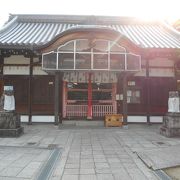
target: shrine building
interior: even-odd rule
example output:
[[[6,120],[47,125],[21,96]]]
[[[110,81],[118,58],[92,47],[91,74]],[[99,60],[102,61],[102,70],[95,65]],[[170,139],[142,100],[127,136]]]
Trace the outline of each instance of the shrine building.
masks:
[[[162,116],[168,111],[168,101],[169,91],[180,91],[180,33],[163,22],[155,21],[146,22],[136,18],[124,17],[96,16],[58,15],[42,15],[14,14],[9,17],[8,21],[0,30],[0,95],[2,95],[4,86],[13,86],[16,104],[16,110],[21,116],[21,120],[30,124],[34,122],[54,122],[56,125],[65,121],[73,120],[92,121],[96,120],[103,121],[106,114],[122,114],[123,118],[124,124],[135,122],[151,123],[162,121]]]

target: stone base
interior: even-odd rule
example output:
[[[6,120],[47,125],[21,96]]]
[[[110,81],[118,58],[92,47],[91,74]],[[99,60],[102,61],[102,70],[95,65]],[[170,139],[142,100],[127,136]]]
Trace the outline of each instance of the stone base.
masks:
[[[24,129],[25,128],[21,127],[20,120],[20,115],[15,112],[9,111],[11,112],[5,111],[1,111],[0,114],[0,137],[17,137],[21,135],[24,131]]]
[[[160,134],[165,135],[163,136],[169,137],[180,136],[180,113],[167,113],[163,118],[163,124],[160,128]]]
[[[0,129],[16,129],[20,127],[20,115],[15,112],[9,111],[11,112],[6,111],[2,111],[1,113],[0,111]]]
[[[160,134],[167,137],[171,137],[180,136],[180,128],[168,128],[163,126],[161,127],[160,128]]]
[[[165,127],[172,128],[180,128],[180,113],[167,113],[163,118],[163,124]]]
[[[24,133],[24,127],[18,127],[20,128],[12,129],[0,129],[0,137],[18,137]]]

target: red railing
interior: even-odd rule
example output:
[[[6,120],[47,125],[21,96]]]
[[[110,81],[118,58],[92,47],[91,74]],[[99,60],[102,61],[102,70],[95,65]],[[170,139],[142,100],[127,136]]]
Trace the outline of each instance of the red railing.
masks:
[[[93,105],[92,108],[93,116],[96,117],[102,117],[106,115],[107,114],[112,114],[117,113],[115,111],[115,107],[114,109],[113,105]]]
[[[66,108],[66,116],[69,117],[86,117],[87,115],[88,106],[86,105],[67,105]]]
[[[66,108],[66,116],[69,117],[86,117],[87,115],[88,110],[88,106],[86,105],[67,105]],[[106,115],[107,114],[116,114],[116,108],[112,105],[92,105],[92,111],[93,117],[102,117]]]

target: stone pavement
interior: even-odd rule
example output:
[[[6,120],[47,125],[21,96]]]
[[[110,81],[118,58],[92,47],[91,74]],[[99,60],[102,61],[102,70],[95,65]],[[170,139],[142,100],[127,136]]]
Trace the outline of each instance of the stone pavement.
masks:
[[[148,167],[153,169],[154,170],[163,169],[167,168],[180,166],[180,145],[176,145],[176,146],[165,147],[155,148],[157,149],[144,150],[136,153],[138,154],[138,155]]]
[[[58,127],[51,124],[35,124],[33,125],[24,125],[25,129],[25,134],[18,138],[0,138],[0,180],[26,180],[35,179],[40,180],[41,175],[46,172],[50,180],[147,180],[154,180],[159,179],[155,175],[152,170],[147,167],[138,157],[136,153],[138,151],[154,149],[161,147],[168,147],[180,144],[180,138],[167,138],[160,135],[157,125],[147,126],[149,125],[129,125],[129,129],[117,128],[89,127],[73,127],[65,126],[59,129]],[[59,149],[60,154],[54,156],[55,149]],[[53,168],[48,170],[50,162]]]

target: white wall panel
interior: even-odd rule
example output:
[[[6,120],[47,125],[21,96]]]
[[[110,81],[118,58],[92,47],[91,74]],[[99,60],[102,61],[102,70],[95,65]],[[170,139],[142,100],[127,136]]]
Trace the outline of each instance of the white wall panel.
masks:
[[[174,77],[175,76],[174,69],[164,68],[150,68],[149,71],[149,76],[152,77]]]
[[[54,122],[54,116],[45,116],[41,115],[43,116],[32,116],[32,122]],[[21,122],[28,122],[28,116],[26,115],[22,115],[21,118]]]
[[[44,71],[43,71],[41,66],[37,66],[33,67],[33,75],[46,75],[48,74]]]
[[[156,58],[152,60],[149,60],[149,66],[150,66],[163,67],[161,66],[166,67],[173,67],[174,65],[174,61],[172,60],[170,60],[166,58]]]
[[[151,116],[150,118],[150,122],[155,123],[162,123],[163,121],[163,116]]]
[[[6,75],[29,75],[29,66],[4,66],[3,69],[3,74]]]
[[[4,64],[29,64],[30,61],[29,58],[25,58],[24,56],[14,55],[15,56],[11,56],[9,57],[4,59]]]
[[[146,75],[146,69],[144,68],[142,68],[140,72],[135,73],[134,77],[135,76],[141,76],[145,77]]]
[[[144,123],[145,122],[146,124],[147,120],[147,117],[145,116],[128,116],[128,117],[127,121],[130,122],[139,122]]]

